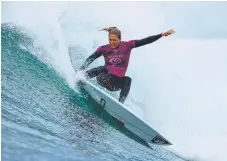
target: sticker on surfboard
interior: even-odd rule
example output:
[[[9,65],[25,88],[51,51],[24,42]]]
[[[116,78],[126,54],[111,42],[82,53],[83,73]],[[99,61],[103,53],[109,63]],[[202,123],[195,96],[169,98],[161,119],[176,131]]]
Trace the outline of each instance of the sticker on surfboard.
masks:
[[[160,136],[158,135],[156,136],[150,141],[156,144],[171,144]]]
[[[101,107],[105,107],[106,101],[102,98],[101,97],[100,103]]]

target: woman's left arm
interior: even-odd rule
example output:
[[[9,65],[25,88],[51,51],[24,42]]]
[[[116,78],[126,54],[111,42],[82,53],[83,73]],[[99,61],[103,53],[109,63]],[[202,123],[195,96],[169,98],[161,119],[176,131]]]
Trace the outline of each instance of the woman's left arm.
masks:
[[[163,36],[168,36],[176,32],[172,29],[170,30],[169,30],[166,32],[161,33],[161,34],[150,36],[146,38],[138,40],[135,40],[135,48],[138,47],[148,44],[152,43],[157,40],[161,38]]]

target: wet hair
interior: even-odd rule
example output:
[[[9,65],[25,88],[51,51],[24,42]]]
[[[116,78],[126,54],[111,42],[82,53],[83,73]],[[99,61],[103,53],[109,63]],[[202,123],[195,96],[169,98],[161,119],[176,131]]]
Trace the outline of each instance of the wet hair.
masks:
[[[121,38],[121,31],[116,27],[109,27],[107,28],[103,28],[102,30],[109,32],[109,35],[112,34],[116,35],[120,40]]]

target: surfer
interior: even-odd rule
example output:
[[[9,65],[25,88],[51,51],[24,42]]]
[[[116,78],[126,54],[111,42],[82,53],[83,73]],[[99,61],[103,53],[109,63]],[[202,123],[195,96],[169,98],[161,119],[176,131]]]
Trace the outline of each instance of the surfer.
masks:
[[[110,91],[116,91],[121,90],[120,93],[119,102],[124,103],[125,100],[130,90],[131,83],[132,79],[125,75],[128,65],[130,57],[131,49],[139,47],[151,43],[157,40],[163,36],[168,36],[176,32],[172,29],[157,35],[150,36],[146,38],[138,40],[121,41],[121,31],[116,27],[108,27],[110,28],[105,28],[99,31],[107,31],[109,34],[109,44],[98,47],[96,51],[86,59],[86,60],[79,70],[85,70],[88,66],[90,64],[96,59],[104,55],[105,65],[103,66],[99,66],[86,71],[86,77],[91,78],[96,77],[98,84],[102,86]]]

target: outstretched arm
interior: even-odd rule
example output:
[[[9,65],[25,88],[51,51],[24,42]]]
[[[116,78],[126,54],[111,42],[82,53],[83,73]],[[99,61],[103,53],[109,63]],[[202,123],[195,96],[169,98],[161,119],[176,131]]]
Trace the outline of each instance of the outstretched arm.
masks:
[[[102,54],[102,53],[95,51],[97,52],[95,52],[87,58],[83,65],[80,67],[80,70],[85,70],[89,65],[90,64],[96,59],[100,57]]]
[[[149,44],[157,40],[162,37],[162,34],[157,34],[159,35],[150,36],[146,38],[138,40],[135,40],[135,48],[138,47],[148,44]]]
[[[139,47],[144,45],[152,43],[157,40],[159,39],[163,36],[168,36],[174,33],[175,32],[172,28],[172,30],[168,30],[167,32],[164,32],[160,34],[152,36],[150,36],[146,38],[138,40],[135,40],[135,47]]]

